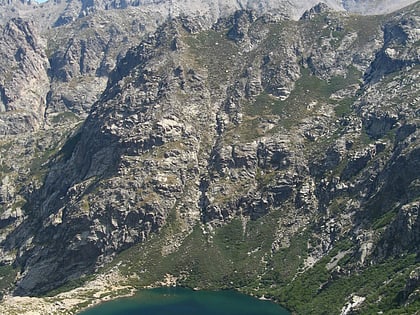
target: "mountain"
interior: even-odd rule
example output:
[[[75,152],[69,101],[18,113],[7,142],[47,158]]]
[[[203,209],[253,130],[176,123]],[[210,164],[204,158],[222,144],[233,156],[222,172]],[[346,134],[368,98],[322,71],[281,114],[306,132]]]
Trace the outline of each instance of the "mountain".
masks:
[[[378,1],[366,0],[350,0],[348,1],[342,1],[343,8],[348,11],[355,12],[363,14],[381,14],[388,13],[400,9],[413,3],[416,1],[393,1],[387,0],[383,1],[383,0]]]
[[[332,9],[343,6],[355,11],[371,2],[317,4],[312,9],[292,2],[233,3],[195,5],[191,2],[116,2],[66,2],[2,4],[18,13],[2,24],[0,51],[1,86],[0,141],[0,288],[5,295],[0,310],[4,314],[22,313],[36,308],[45,313],[74,313],[100,297],[126,294],[137,288],[169,284],[215,289],[237,289],[249,294],[271,298],[299,314],[414,313],[419,309],[420,179],[419,123],[420,15],[418,2],[390,14],[365,16]],[[32,18],[50,8],[49,27],[40,28]],[[273,12],[274,3],[290,9]],[[99,287],[110,288],[105,294]]]
[[[22,16],[39,20],[44,24],[57,26],[70,23],[76,20],[98,12],[131,9],[139,11],[158,11],[162,14],[176,16],[180,14],[201,16],[207,19],[213,19],[228,15],[237,10],[254,10],[260,13],[282,14],[298,19],[304,11],[316,5],[316,1],[305,1],[295,0],[291,1],[279,0],[268,0],[258,1],[252,0],[202,1],[190,0],[186,1],[178,0],[125,0],[121,1],[111,0],[71,0],[67,1],[53,0],[41,3],[30,0],[1,0],[0,5],[3,9],[0,15],[0,20],[6,20],[11,17]],[[336,10],[343,10],[360,13],[367,15],[371,14],[388,13],[402,8],[416,2],[412,0],[400,0],[396,1],[384,0],[326,0],[321,2]]]
[[[91,107],[105,88],[109,72],[114,68],[116,61],[124,56],[128,48],[139,43],[145,34],[154,30],[169,17],[194,17],[196,25],[188,26],[203,30],[209,28],[221,18],[225,18],[238,10],[252,10],[258,15],[269,13],[274,18],[296,20],[308,9],[317,4],[318,0],[310,1],[275,1],[271,0],[259,1],[175,1],[171,0],[129,1],[111,1],[107,0],[95,1],[50,1],[39,4],[33,1],[8,0],[0,2],[0,25],[7,38],[15,34],[6,35],[12,24],[21,29],[26,29],[19,40],[2,38],[10,43],[1,47],[4,56],[0,70],[4,78],[0,88],[2,94],[0,110],[8,115],[0,120],[0,134],[12,134],[34,130],[41,126],[53,124],[54,117],[63,112],[75,114],[76,117],[85,118]],[[333,9],[354,11],[369,14],[392,11],[415,1],[398,1],[390,3],[386,1],[364,1],[350,2],[330,0],[325,3]],[[20,67],[22,72],[34,71],[42,76],[30,82],[26,79],[10,83],[8,73],[14,73],[16,67]],[[14,56],[21,47],[25,48],[24,53],[29,69]],[[34,49],[33,43],[37,44],[38,50],[34,55],[25,53]],[[15,115],[14,110],[25,111],[25,118]],[[33,91],[32,95],[22,95],[20,91]],[[44,55],[38,56],[41,51]]]

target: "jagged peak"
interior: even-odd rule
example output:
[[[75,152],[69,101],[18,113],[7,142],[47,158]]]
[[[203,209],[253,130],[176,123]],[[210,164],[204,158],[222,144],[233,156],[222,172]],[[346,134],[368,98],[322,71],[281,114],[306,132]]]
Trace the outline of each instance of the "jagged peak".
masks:
[[[20,4],[27,5],[31,5],[38,2],[30,0],[0,0],[0,6],[13,5]]]
[[[319,3],[310,9],[305,11],[300,19],[301,20],[310,20],[314,18],[316,16],[323,13],[330,12],[332,9],[326,4],[322,2]]]

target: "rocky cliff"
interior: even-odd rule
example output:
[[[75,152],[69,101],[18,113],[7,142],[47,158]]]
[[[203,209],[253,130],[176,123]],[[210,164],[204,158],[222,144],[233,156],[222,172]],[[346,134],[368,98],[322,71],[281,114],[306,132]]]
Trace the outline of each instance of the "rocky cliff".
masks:
[[[184,19],[194,17],[194,23],[188,26],[201,30],[209,28],[220,19],[225,18],[238,10],[252,10],[258,15],[269,13],[273,18],[284,19],[298,19],[304,11],[315,5],[317,1],[225,1],[106,1],[50,1],[43,3],[32,1],[1,1],[0,23],[4,33],[2,49],[4,63],[0,66],[4,80],[1,87],[2,101],[1,112],[8,112],[2,123],[1,134],[11,134],[24,131],[36,130],[43,125],[54,125],[54,121],[61,120],[63,111],[67,113],[65,118],[85,118],[91,106],[104,90],[109,72],[113,69],[117,61],[148,32],[154,31],[156,27],[168,18],[183,16]],[[392,5],[384,1],[369,2],[365,1],[352,2],[329,0],[324,2],[331,8],[372,14],[394,10],[415,1],[396,1]],[[26,82],[12,83],[9,76],[19,67],[26,80],[35,75],[35,83]],[[22,37],[10,32],[11,24],[28,23],[20,29]],[[20,108],[5,105],[12,99]],[[28,114],[21,118],[16,110],[23,110]],[[25,61],[17,56],[22,54],[22,49],[25,54]],[[38,97],[32,101],[35,95],[29,95],[33,91]],[[6,39],[16,35],[17,39]],[[26,53],[34,49],[34,54]],[[36,74],[26,74],[35,70]],[[33,90],[32,85],[38,85]]]
[[[39,129],[43,125],[45,105],[45,96],[49,88],[47,70],[47,66],[48,62],[43,45],[30,22],[23,21],[22,19],[11,19],[4,27],[0,36],[2,44],[0,48],[1,60],[0,69],[1,73],[0,92],[1,96],[0,109],[0,134],[15,134],[26,131]]]
[[[419,126],[420,12],[418,3],[388,15],[363,16],[337,12],[322,3],[305,12],[299,20],[252,10],[242,10],[219,18],[214,24],[201,17],[181,16],[167,19],[163,24],[111,24],[121,11],[140,4],[123,3],[101,8],[101,15],[92,9],[74,21],[58,25],[38,40],[30,23],[16,18],[4,26],[5,50],[26,48],[12,56],[4,53],[2,69],[16,67],[16,75],[2,84],[2,116],[1,169],[0,212],[2,277],[7,280],[1,289],[20,295],[38,295],[98,272],[117,268],[125,282],[135,287],[157,285],[170,276],[171,283],[201,288],[236,288],[254,295],[270,297],[299,313],[347,313],[390,311],[413,313],[419,307],[418,290],[419,246]],[[26,123],[20,125],[6,118],[13,113]],[[146,30],[157,29],[145,36]]]

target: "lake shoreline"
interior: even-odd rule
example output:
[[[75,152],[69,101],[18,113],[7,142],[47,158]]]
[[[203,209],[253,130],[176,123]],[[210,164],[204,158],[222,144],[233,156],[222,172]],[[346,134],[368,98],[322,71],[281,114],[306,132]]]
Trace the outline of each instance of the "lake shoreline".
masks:
[[[203,292],[226,293],[232,292],[246,296],[259,301],[272,303],[285,310],[287,310],[275,300],[267,296],[254,294],[248,292],[244,292],[239,288],[206,288],[183,286],[176,285],[176,277],[168,275],[161,281],[155,283],[155,284],[142,287],[130,284],[127,277],[120,274],[118,267],[112,269],[108,272],[88,281],[81,286],[67,291],[57,293],[51,296],[35,297],[25,297],[5,295],[0,303],[0,314],[38,315],[49,314],[57,314],[79,315],[91,309],[116,300],[134,298],[139,292],[170,289],[179,290],[189,290],[192,292]]]
[[[81,315],[112,314],[136,314],[140,311],[148,312],[148,314],[157,314],[166,313],[169,309],[172,314],[196,314],[199,310],[202,315],[211,314],[222,314],[226,311],[230,314],[269,315],[273,314],[286,315],[291,315],[291,312],[280,305],[266,298],[256,297],[242,293],[238,289],[204,290],[197,290],[192,288],[175,286],[159,287],[138,290],[134,296],[123,298],[117,298],[113,301],[91,306],[76,314]]]

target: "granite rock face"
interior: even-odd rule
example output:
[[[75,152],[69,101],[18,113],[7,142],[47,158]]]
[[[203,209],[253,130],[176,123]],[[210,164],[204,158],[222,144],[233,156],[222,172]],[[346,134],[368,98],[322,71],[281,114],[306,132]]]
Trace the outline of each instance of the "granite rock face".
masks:
[[[232,254],[228,263],[238,264],[237,269],[222,265],[225,278],[243,272],[274,292],[283,284],[313,274],[321,264],[328,277],[316,290],[321,295],[338,283],[376,266],[386,266],[390,259],[412,259],[419,251],[419,92],[419,5],[415,4],[399,12],[384,16],[358,16],[336,11],[321,4],[305,12],[299,20],[252,10],[242,10],[220,19],[187,16],[175,17],[158,26],[155,22],[110,25],[119,14],[141,6],[137,3],[113,2],[109,6],[81,1],[83,15],[60,22],[39,44],[32,36],[31,24],[17,18],[6,25],[3,34],[9,50],[20,45],[29,46],[23,52],[17,49],[13,59],[0,67],[23,63],[22,80],[13,80],[1,90],[3,112],[34,113],[33,123],[27,119],[25,127],[12,123],[0,145],[2,151],[0,193],[1,263],[20,268],[15,283],[9,289],[20,295],[42,294],[70,281],[95,272],[127,251],[160,237],[167,237],[163,253],[184,255],[180,248],[200,230],[208,248],[216,248],[218,235],[240,222],[243,243],[230,244],[227,236],[218,251],[229,248],[240,253],[247,239],[258,240],[259,246],[244,253],[243,261],[258,255],[258,267],[250,271]],[[414,305],[418,261],[403,266],[404,286],[399,293],[398,305]],[[363,307],[363,302],[352,305],[352,297],[364,291],[358,286],[335,302],[350,309]],[[194,268],[178,264],[170,270],[190,281],[194,278]],[[17,93],[28,86],[40,89],[24,96],[34,98],[27,101]],[[35,139],[29,142],[26,132],[32,130]],[[187,247],[192,256],[199,250]],[[45,95],[36,104],[35,95]],[[144,6],[165,5],[165,1]]]
[[[1,30],[1,38],[2,44],[0,48],[1,60],[0,70],[1,74],[0,92],[1,96],[0,107],[0,134],[15,134],[27,131],[32,131],[39,128],[43,125],[45,106],[46,101],[45,96],[49,88],[47,71],[48,69],[48,60],[45,54],[44,43],[40,41],[33,24],[18,18],[10,20]]]
[[[160,24],[168,18],[181,16],[194,18],[195,28],[203,30],[209,28],[220,19],[224,19],[238,10],[253,10],[258,16],[269,12],[271,17],[298,19],[304,11],[317,4],[317,1],[233,1],[136,1],[78,1],[71,1],[50,1],[39,4],[33,1],[1,1],[0,25],[5,28],[11,28],[13,23],[30,23],[19,31],[25,33],[26,28],[30,33],[26,40],[34,43],[37,48],[20,40],[3,46],[6,63],[0,67],[4,75],[1,90],[3,104],[0,108],[4,113],[8,98],[12,97],[14,102],[27,105],[15,105],[25,108],[26,114],[21,116],[10,110],[4,119],[2,134],[14,134],[19,132],[37,129],[45,124],[54,126],[56,122],[69,117],[85,119],[90,107],[104,90],[108,75],[118,61],[129,48],[139,42],[146,32],[153,31]],[[375,2],[376,8],[365,2],[345,3],[330,0],[321,5],[340,10],[363,10],[364,14],[377,13],[377,7],[388,8],[394,10],[410,3],[410,1],[393,2],[393,5]],[[33,72],[36,88],[23,89],[28,83],[18,83],[7,82],[18,64],[25,76],[29,79],[29,72]],[[391,47],[378,57],[378,63],[394,52]],[[288,94],[289,86],[278,90],[277,94]],[[5,31],[4,36],[18,36]],[[12,90],[16,93],[13,97],[7,95]],[[25,47],[34,50],[34,54],[30,53]],[[16,59],[24,56],[26,61]],[[18,48],[24,49],[16,55]],[[12,54],[16,60],[10,61]]]

